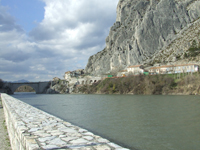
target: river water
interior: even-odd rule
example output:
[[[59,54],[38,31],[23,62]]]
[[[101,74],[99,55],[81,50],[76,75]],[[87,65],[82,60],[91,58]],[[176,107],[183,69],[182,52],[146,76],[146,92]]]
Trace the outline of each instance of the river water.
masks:
[[[17,98],[33,106],[60,118],[91,131],[92,132],[110,140],[122,146],[124,146],[133,150],[200,150],[200,96],[160,96],[156,95],[150,96],[122,95],[40,95],[32,93],[27,94],[21,93],[15,93],[13,97]]]

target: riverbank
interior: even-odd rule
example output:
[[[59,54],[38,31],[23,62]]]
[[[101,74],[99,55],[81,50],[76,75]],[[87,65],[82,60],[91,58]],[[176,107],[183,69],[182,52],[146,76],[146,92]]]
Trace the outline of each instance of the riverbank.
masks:
[[[199,150],[200,144],[200,135],[198,134],[200,130],[199,126],[200,122],[199,115],[200,117],[200,105],[199,101],[200,97],[199,95],[182,96],[160,95],[131,95],[126,94],[122,95],[116,94],[112,95],[104,94],[54,94],[55,95],[45,94],[19,95],[15,94],[14,97],[21,100],[26,103],[60,118],[61,118],[87,130],[120,145],[128,148],[132,150],[167,150],[171,149],[178,150]]]
[[[191,74],[192,73],[188,74],[184,74],[164,75],[155,75],[147,76],[143,75],[135,76],[130,76],[122,78],[108,78],[99,82],[95,83],[91,85],[85,85],[77,87],[74,92],[76,93],[95,94],[125,94],[146,95],[199,95],[200,93],[200,77],[199,73]]]
[[[5,116],[8,127],[8,131],[10,138],[12,144],[11,145],[13,149],[18,149],[19,147],[22,149],[77,149],[100,150],[104,149],[111,150],[129,150],[107,140],[84,129],[74,125],[42,111],[27,104],[6,94],[2,94],[2,102],[4,106]]]
[[[11,150],[10,142],[7,131],[7,126],[6,128],[4,113],[1,99],[0,97],[0,144],[1,150]]]

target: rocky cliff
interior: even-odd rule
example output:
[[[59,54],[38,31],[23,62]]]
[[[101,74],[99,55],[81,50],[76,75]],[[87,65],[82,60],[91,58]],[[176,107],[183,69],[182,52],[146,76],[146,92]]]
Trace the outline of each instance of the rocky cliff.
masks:
[[[117,16],[116,21],[110,30],[109,35],[106,39],[106,47],[101,51],[94,55],[89,58],[88,63],[85,69],[85,72],[95,74],[101,74],[108,73],[113,70],[120,68],[126,68],[127,66],[139,64],[171,63],[178,61],[176,58],[182,58],[186,52],[194,39],[198,44],[200,40],[200,0],[120,0],[117,7]]]

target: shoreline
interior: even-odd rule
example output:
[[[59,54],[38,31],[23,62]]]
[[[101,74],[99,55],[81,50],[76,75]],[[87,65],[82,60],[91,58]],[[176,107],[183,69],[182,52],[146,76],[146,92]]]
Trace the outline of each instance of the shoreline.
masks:
[[[12,145],[13,150],[14,149],[19,146],[28,149],[87,149],[94,149],[99,150],[103,149],[114,150],[128,150],[128,149],[114,143],[98,135],[96,135],[89,131],[78,126],[74,125],[59,118],[43,111],[21,101],[6,94],[2,94],[2,102],[3,102],[6,119],[6,122],[8,126],[8,131]]]
[[[179,93],[175,93],[161,94],[139,94],[127,93],[123,94],[117,93],[108,94],[110,93],[105,94],[107,93],[70,93],[70,95],[83,95],[81,94],[86,95],[141,95],[142,97],[142,95],[146,96],[157,95],[161,95],[165,96],[169,95],[178,96],[190,96],[194,95],[199,96],[200,94],[189,94]],[[63,95],[65,95],[64,93]]]
[[[62,93],[58,93],[56,94],[47,94],[48,95],[57,95],[58,94],[59,95],[165,95],[163,96],[172,95],[177,96],[182,95],[180,96],[184,95],[182,96],[186,95],[184,96],[194,95],[198,95],[196,96],[200,95],[200,94],[191,94],[179,93],[175,93],[161,94],[140,94],[126,93],[122,94],[118,93],[111,93],[113,94],[105,93],[68,93],[70,94]],[[35,92],[16,92],[19,93],[30,93],[37,94]],[[12,93],[11,96],[13,95]]]

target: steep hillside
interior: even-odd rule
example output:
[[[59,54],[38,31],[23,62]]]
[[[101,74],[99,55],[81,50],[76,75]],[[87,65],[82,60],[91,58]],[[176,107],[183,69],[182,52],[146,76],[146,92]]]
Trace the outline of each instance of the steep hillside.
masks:
[[[117,16],[116,21],[112,27],[111,27],[109,35],[106,39],[106,47],[100,52],[94,55],[89,58],[88,63],[85,69],[85,72],[95,74],[109,73],[111,71],[120,68],[125,68],[128,66],[138,64],[172,63],[184,58],[185,54],[191,46],[194,39],[198,45],[200,38],[200,0],[120,0],[117,7]]]

